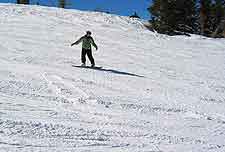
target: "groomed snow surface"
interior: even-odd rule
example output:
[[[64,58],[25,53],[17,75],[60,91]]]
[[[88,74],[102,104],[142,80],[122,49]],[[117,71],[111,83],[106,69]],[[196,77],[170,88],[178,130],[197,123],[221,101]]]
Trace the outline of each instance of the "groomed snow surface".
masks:
[[[58,152],[192,152],[225,152],[225,39],[212,39],[194,35],[190,37],[180,36],[171,37],[154,33],[145,29],[140,20],[135,20],[124,17],[94,12],[88,12],[36,6],[28,6],[8,4],[0,4],[0,152],[12,151],[29,152],[35,151]],[[69,45],[84,34],[86,30],[91,30],[94,38],[99,47],[98,51],[93,51],[97,66],[103,66],[103,69],[76,68],[72,65],[80,65],[80,55],[81,45],[72,47]]]

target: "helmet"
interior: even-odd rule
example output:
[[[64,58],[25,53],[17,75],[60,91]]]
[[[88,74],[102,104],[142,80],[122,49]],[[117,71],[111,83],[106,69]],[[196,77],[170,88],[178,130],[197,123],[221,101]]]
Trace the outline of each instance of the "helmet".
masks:
[[[91,31],[87,31],[86,34],[91,35]]]

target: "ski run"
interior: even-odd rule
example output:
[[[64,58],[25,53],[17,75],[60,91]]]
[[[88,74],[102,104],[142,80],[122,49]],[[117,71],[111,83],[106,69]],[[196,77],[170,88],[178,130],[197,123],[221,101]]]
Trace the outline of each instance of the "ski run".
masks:
[[[0,4],[0,152],[38,152],[42,151],[51,152],[225,152],[225,39],[215,39],[194,35],[190,37],[182,36],[167,36],[148,31],[143,25],[143,21],[126,17],[95,12],[72,10],[66,10],[57,8],[8,4]],[[77,68],[81,63],[80,59],[81,45],[70,47],[71,44],[88,30],[92,31],[92,35],[99,48],[98,51],[92,50],[96,61],[96,66],[102,66],[102,69]]]

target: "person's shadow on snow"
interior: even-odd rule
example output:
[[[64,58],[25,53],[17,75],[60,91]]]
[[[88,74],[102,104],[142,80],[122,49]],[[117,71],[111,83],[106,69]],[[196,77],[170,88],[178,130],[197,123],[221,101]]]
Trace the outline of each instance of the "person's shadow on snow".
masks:
[[[87,67],[81,66],[74,66],[73,64],[73,67],[82,68],[86,68],[98,71],[109,72],[117,74],[131,76],[140,77],[144,78],[144,76],[135,74],[134,73],[130,73],[122,71],[112,69],[98,68]]]

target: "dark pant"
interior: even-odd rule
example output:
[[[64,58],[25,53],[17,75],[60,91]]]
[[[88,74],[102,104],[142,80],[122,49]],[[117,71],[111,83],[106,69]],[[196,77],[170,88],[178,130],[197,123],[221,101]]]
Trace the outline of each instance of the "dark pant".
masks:
[[[92,50],[82,48],[81,59],[82,63],[84,63],[85,65],[86,59],[86,53],[92,65],[95,65],[95,63],[94,59],[92,55]]]

